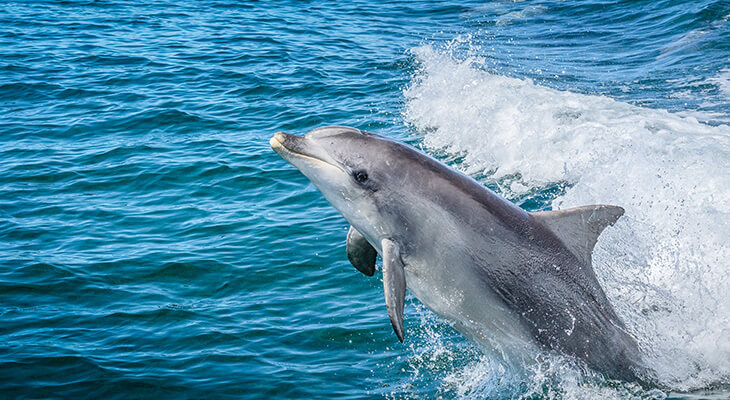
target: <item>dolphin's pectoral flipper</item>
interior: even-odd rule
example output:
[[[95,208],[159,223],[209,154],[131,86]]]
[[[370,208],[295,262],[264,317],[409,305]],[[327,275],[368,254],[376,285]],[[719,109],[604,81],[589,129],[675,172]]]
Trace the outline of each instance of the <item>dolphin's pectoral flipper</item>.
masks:
[[[547,211],[531,213],[532,217],[543,224],[553,232],[573,254],[587,265],[591,265],[591,254],[599,236],[606,227],[613,224],[625,213],[622,207],[607,205],[594,205],[556,211]]]
[[[365,238],[361,233],[357,231],[354,227],[350,226],[347,236],[346,243],[347,256],[353,266],[362,273],[368,276],[372,276],[375,271],[375,264],[377,255],[377,251],[373,247]]]
[[[383,278],[385,299],[388,312],[393,328],[399,340],[403,343],[404,337],[403,318],[404,304],[406,285],[404,265],[401,259],[398,245],[390,239],[383,239],[381,243],[382,247],[383,269]]]

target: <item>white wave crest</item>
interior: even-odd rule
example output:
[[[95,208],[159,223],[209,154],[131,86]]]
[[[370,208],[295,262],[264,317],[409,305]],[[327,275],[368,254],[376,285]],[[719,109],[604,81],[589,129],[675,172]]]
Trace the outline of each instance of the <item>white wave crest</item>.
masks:
[[[712,78],[708,78],[706,81],[711,84],[716,85],[719,90],[726,98],[730,98],[730,68],[725,68],[720,71],[718,75]]]
[[[640,343],[643,352],[662,383],[676,391],[730,384],[730,209],[730,126],[711,126],[661,110],[642,108],[601,96],[585,95],[538,86],[529,81],[487,73],[478,59],[461,60],[427,45],[413,50],[421,66],[410,87],[405,90],[405,120],[423,135],[426,146],[464,156],[466,173],[484,173],[500,185],[503,195],[512,198],[559,183],[567,184],[567,191],[552,202],[553,209],[600,203],[622,205],[627,214],[601,236],[594,254],[594,267],[608,295]]]

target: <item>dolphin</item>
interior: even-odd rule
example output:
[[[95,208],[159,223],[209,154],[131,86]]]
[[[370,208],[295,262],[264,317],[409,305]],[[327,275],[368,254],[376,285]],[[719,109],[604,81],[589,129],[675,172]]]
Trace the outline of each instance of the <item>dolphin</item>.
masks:
[[[636,341],[631,337],[600,286],[591,264],[592,251],[601,232],[625,213],[623,208],[610,205],[593,205],[557,211],[527,212],[470,178],[409,146],[375,134],[348,127],[331,126],[316,129],[301,137],[278,131],[270,140],[272,149],[303,173],[350,224],[346,245],[348,259],[357,270],[369,276],[374,274],[377,255],[382,256],[382,273],[386,307],[394,331],[400,341],[404,340],[403,310],[406,288],[425,305],[470,339],[502,354],[506,360],[517,360],[526,349],[555,351],[583,361],[588,367],[610,378],[640,382],[645,371]]]

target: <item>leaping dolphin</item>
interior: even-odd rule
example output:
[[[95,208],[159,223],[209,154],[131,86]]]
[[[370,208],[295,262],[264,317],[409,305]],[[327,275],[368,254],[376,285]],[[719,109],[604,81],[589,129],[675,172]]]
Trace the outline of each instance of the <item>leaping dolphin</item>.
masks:
[[[385,300],[390,321],[399,340],[404,340],[403,313],[406,287],[419,300],[469,338],[506,354],[526,347],[555,350],[582,360],[593,369],[615,379],[640,380],[644,371],[636,342],[628,333],[599,284],[591,265],[592,250],[601,232],[624,214],[619,206],[595,205],[557,211],[527,212],[465,175],[404,144],[354,128],[333,126],[316,129],[301,137],[278,131],[270,140],[271,147],[306,176],[351,225],[347,238],[347,257],[358,270],[369,276],[374,275],[377,253],[382,257]]]

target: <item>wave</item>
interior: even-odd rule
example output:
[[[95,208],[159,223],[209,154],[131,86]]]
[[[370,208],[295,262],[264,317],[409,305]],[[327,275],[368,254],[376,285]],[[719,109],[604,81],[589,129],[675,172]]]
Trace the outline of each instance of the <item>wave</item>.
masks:
[[[670,390],[686,391],[730,385],[730,285],[727,279],[730,229],[730,174],[726,173],[730,160],[730,125],[705,125],[692,116],[681,116],[666,111],[640,107],[601,96],[581,94],[538,86],[531,81],[488,73],[483,60],[475,57],[458,58],[447,50],[424,46],[411,50],[419,66],[409,87],[405,89],[405,121],[422,135],[425,147],[460,157],[464,171],[494,185],[501,194],[513,200],[560,185],[564,190],[554,191],[548,205],[555,209],[598,203],[622,205],[627,214],[601,236],[594,253],[594,267],[605,290],[637,340],[660,384]],[[448,375],[465,386],[468,393],[481,390],[473,371],[489,374],[495,369],[486,361],[475,360],[469,368]],[[578,397],[588,396],[584,386]],[[615,397],[601,391],[600,397]]]

